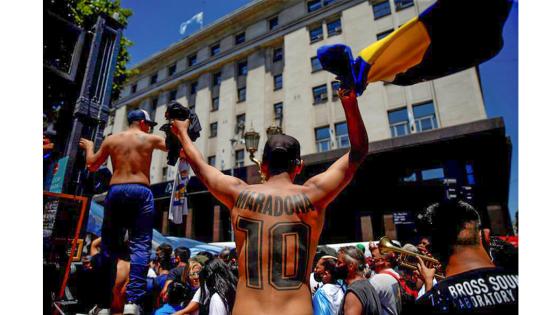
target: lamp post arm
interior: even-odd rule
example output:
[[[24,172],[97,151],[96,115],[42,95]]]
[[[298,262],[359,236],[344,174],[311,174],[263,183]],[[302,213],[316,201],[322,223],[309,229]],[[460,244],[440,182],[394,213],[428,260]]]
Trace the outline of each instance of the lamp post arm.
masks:
[[[250,152],[250,156],[249,157],[251,161],[257,165],[259,174],[261,178],[261,183],[265,183],[266,181],[266,179],[263,173],[262,172],[261,166],[261,162],[257,159],[254,157],[254,153],[252,152]]]

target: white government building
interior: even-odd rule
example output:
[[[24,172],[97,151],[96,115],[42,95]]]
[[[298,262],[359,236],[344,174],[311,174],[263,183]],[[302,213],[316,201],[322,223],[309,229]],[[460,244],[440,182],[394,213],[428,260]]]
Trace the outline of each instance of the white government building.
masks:
[[[254,1],[235,11],[135,65],[138,73],[128,81],[118,101],[114,102],[111,117],[104,134],[116,133],[127,128],[127,111],[136,108],[144,108],[159,124],[154,133],[164,135],[158,128],[165,122],[164,115],[168,102],[174,100],[195,110],[203,127],[200,138],[194,143],[210,163],[222,170],[251,165],[242,140],[243,130],[253,129],[261,134],[261,141],[255,157],[261,157],[268,126],[280,126],[284,132],[297,138],[301,144],[302,156],[309,156],[343,148],[349,145],[344,113],[336,94],[337,84],[333,74],[322,70],[316,56],[318,47],[329,44],[342,43],[350,46],[355,57],[364,47],[388,34],[424,10],[436,1],[412,0],[310,0],[289,0],[285,1]],[[477,68],[471,68],[450,76],[405,87],[380,82],[369,85],[358,101],[371,143],[376,142],[469,123],[487,119]],[[154,152],[151,172],[152,184],[168,181],[173,178],[174,170],[166,165],[166,153]]]

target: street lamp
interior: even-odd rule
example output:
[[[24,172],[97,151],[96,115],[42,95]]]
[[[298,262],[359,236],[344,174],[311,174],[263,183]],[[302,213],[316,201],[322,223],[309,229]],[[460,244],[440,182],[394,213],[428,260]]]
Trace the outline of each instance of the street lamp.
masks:
[[[259,174],[261,178],[261,183],[264,183],[266,180],[263,173],[262,174],[261,166],[261,162],[257,159],[254,157],[254,153],[258,150],[258,146],[260,138],[260,134],[252,129],[249,129],[251,130],[245,132],[244,135],[246,151],[250,154],[249,156],[250,160],[256,164],[257,165]]]

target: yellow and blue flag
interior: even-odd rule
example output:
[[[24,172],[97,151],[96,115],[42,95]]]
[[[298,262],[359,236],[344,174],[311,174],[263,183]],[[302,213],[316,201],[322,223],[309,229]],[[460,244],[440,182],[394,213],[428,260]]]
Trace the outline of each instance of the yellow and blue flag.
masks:
[[[360,96],[370,82],[383,81],[398,85],[409,85],[446,76],[479,64],[495,56],[503,47],[502,31],[511,7],[512,0],[439,0],[418,16],[412,19],[384,38],[373,43],[361,51],[355,60],[349,47],[343,44],[327,45],[319,48],[317,55],[324,69],[335,74],[343,87],[353,88]]]

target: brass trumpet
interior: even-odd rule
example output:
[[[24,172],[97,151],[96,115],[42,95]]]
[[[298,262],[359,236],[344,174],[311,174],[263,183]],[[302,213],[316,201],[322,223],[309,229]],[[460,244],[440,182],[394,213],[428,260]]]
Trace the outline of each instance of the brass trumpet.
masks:
[[[396,260],[399,266],[409,269],[415,270],[419,269],[417,267],[418,261],[417,257],[420,257],[428,268],[432,268],[436,269],[435,277],[437,280],[441,280],[445,278],[439,261],[431,257],[425,255],[421,255],[401,248],[394,245],[391,241],[387,236],[383,236],[379,241],[378,246],[380,253],[384,254],[390,252],[394,252],[398,254]]]

